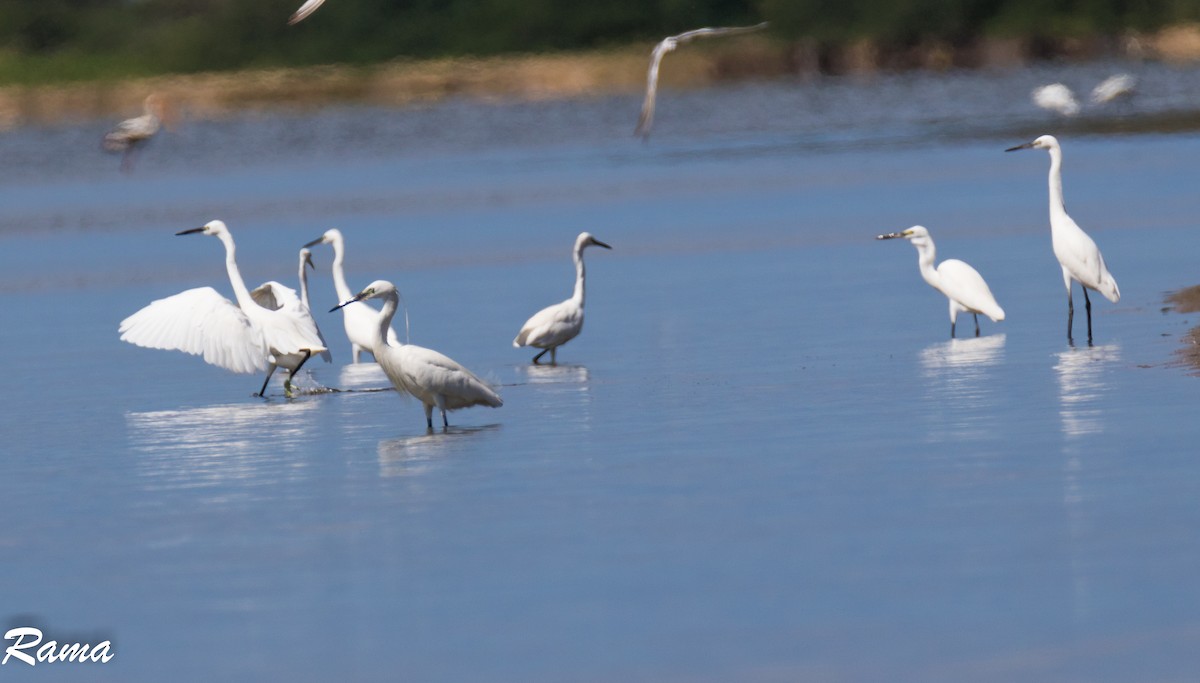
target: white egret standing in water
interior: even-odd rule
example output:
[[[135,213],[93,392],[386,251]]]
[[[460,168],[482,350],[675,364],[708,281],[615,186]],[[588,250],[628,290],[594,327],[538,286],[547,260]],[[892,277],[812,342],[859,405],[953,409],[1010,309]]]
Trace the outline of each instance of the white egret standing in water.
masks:
[[[1035,104],[1041,108],[1057,112],[1065,116],[1076,116],[1080,111],[1080,106],[1073,92],[1065,85],[1061,83],[1055,83],[1037,88],[1032,92],[1032,98]]]
[[[384,338],[399,303],[399,293],[393,284],[387,281],[377,280],[350,299],[341,303],[331,311],[371,298],[383,299],[383,309],[377,314],[375,330],[370,348],[380,366],[398,391],[409,393],[423,403],[428,428],[432,428],[432,412],[435,406],[441,412],[444,427],[448,427],[447,411],[480,405],[499,407],[504,403],[493,389],[463,366],[437,351],[409,344],[391,344]]]
[[[314,12],[323,4],[325,0],[307,0],[292,14],[287,23],[293,25],[298,23]]]
[[[290,371],[284,389],[291,394],[291,378],[313,354],[320,354],[327,363],[331,359],[313,319],[293,290],[274,282],[265,283],[252,293],[246,286],[235,261],[236,248],[229,230],[222,221],[214,220],[202,227],[181,231],[176,235],[203,234],[217,237],[225,246],[227,272],[238,303],[233,303],[210,287],[195,288],[153,302],[120,323],[121,340],[143,347],[180,351],[202,356],[206,362],[240,373],[249,373],[268,368],[268,374],[258,395],[263,396],[270,378],[277,366]]]
[[[358,363],[363,350],[370,352],[377,325],[377,312],[365,303],[356,302],[342,306],[343,321],[346,334],[352,345],[352,363]],[[345,277],[343,264],[345,247],[344,238],[340,230],[334,228],[328,230],[320,237],[306,244],[305,248],[321,244],[330,244],[334,251],[334,258],[331,269],[334,286],[339,302],[346,302],[352,299],[355,293],[348,285]],[[387,330],[387,341],[398,346],[399,342],[393,329],[389,326]]]
[[[1031,142],[1006,149],[1007,152],[1030,148],[1048,150],[1051,161],[1049,175],[1049,204],[1053,251],[1061,266],[1064,282],[1068,295],[1068,319],[1067,330],[1068,342],[1073,341],[1072,333],[1073,313],[1072,280],[1080,282],[1084,292],[1088,327],[1088,343],[1092,343],[1091,303],[1086,290],[1091,289],[1099,292],[1113,303],[1119,302],[1120,292],[1114,277],[1108,271],[1100,251],[1094,241],[1075,222],[1066,212],[1063,197],[1061,169],[1062,165],[1062,152],[1058,140],[1052,135],[1042,135]]]
[[[1005,320],[1005,313],[998,304],[982,276],[972,267],[961,260],[947,259],[935,267],[936,250],[933,240],[924,226],[914,226],[904,231],[876,236],[880,240],[899,238],[908,239],[918,251],[920,273],[928,284],[942,293],[949,299],[949,313],[951,321],[951,338],[955,336],[956,319],[960,312],[969,312],[974,316],[976,338],[981,335],[977,315],[982,312],[994,322]]]
[[[132,170],[134,158],[138,149],[160,131],[165,113],[165,103],[160,95],[152,94],[144,98],[144,115],[124,120],[118,124],[103,137],[102,146],[105,151],[122,154],[121,170],[127,172]]]
[[[665,54],[676,49],[679,45],[701,37],[713,37],[753,32],[765,29],[769,23],[763,22],[754,26],[740,27],[701,28],[665,38],[653,48],[647,75],[646,94],[634,135],[647,139],[653,121],[660,64]]]
[[[611,246],[596,239],[587,232],[582,232],[578,236],[573,249],[573,258],[576,269],[576,281],[573,295],[570,299],[543,309],[532,316],[522,327],[513,342],[514,347],[530,346],[544,349],[532,359],[535,365],[548,350],[551,354],[551,363],[556,364],[556,349],[577,336],[581,332],[584,320],[585,286],[585,270],[583,251],[586,247],[593,245],[611,250]]]

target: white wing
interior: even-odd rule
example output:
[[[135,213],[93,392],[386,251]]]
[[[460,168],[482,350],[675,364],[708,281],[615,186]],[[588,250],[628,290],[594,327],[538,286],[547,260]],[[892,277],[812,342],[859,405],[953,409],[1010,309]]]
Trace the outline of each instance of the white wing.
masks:
[[[1033,101],[1039,107],[1057,112],[1065,116],[1073,116],[1079,113],[1080,107],[1073,92],[1066,86],[1060,82],[1036,88],[1032,94]]]
[[[1091,100],[1097,104],[1109,102],[1119,98],[1132,95],[1136,87],[1137,79],[1129,74],[1118,74],[1109,77],[1096,86],[1091,93]]]
[[[469,407],[475,405],[502,406],[502,399],[488,385],[460,364],[437,351],[413,345],[383,348],[384,358],[380,359],[386,372],[396,385],[426,403],[435,403],[433,395],[441,395],[448,410]]]
[[[118,152],[126,150],[129,146],[150,138],[157,133],[161,125],[159,118],[150,114],[126,120],[116,125],[113,129],[104,136],[103,143],[103,148],[108,151]]]
[[[543,309],[531,317],[524,325],[513,342],[514,347],[531,346],[539,348],[547,348],[563,344],[578,335],[583,326],[583,309],[570,299]]]
[[[292,14],[288,21],[288,25],[293,25],[303,20],[319,8],[323,4],[325,0],[307,0],[304,4]]]
[[[263,331],[263,338],[273,354],[303,354],[306,350],[319,355],[327,362],[331,361],[331,356],[316,324],[310,313],[297,298],[274,310],[262,309],[251,314]]]
[[[971,265],[956,259],[946,259],[937,268],[946,295],[971,311],[985,314],[994,321],[1002,321],[1006,315],[995,299],[983,277]]]
[[[268,281],[250,292],[252,299],[261,306],[269,310],[277,310],[287,305],[292,305],[300,300],[297,293],[292,289],[275,281]]]
[[[206,362],[239,373],[251,373],[264,370],[268,353],[262,334],[241,309],[209,286],[185,291],[153,302],[121,322],[119,329],[121,340],[143,347],[181,351],[195,355],[201,355]]]
[[[663,57],[668,51],[668,39],[659,43],[652,52],[650,64],[648,70],[646,92],[638,122],[635,131],[635,136],[647,137],[653,121],[659,70]]]

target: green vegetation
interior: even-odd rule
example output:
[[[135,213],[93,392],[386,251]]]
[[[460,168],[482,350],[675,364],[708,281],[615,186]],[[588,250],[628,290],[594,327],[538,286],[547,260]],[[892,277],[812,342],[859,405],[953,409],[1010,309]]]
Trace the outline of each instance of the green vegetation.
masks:
[[[549,0],[329,0],[317,13],[297,26],[286,26],[286,19],[302,0],[3,0],[0,4],[0,82],[27,83],[324,63],[368,64],[401,57],[416,58],[571,50],[629,44],[704,25],[752,23],[770,19],[774,36],[784,40],[807,38],[829,43],[868,37],[893,46],[933,40],[959,44],[992,35],[1048,38],[1116,33],[1127,28],[1146,30],[1173,23],[1200,19],[1200,0],[594,0],[590,3]]]

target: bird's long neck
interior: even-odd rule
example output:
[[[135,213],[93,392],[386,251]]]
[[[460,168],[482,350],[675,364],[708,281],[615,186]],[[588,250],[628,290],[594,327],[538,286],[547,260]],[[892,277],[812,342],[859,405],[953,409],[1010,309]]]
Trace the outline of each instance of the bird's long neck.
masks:
[[[249,291],[244,282],[235,260],[236,248],[232,236],[225,231],[217,235],[224,245],[226,250],[226,267],[238,304],[243,310],[251,310],[258,306],[251,296]]]
[[[924,280],[933,287],[940,290],[941,278],[935,267],[936,249],[932,242],[927,242],[920,245],[915,245],[918,251],[919,270]]]
[[[334,253],[334,257],[331,269],[335,288],[340,302],[347,301],[355,296],[355,292],[351,291],[345,279],[343,266],[344,256],[344,244],[341,239],[337,239],[332,242]]]
[[[585,268],[582,248],[577,248],[573,255],[576,271],[576,280],[572,300],[581,307],[584,307],[585,297]]]
[[[1062,178],[1061,172],[1062,162],[1062,156],[1061,149],[1057,147],[1050,147],[1049,152],[1051,162],[1048,181],[1049,187],[1049,204],[1051,214],[1057,213],[1065,213],[1065,206],[1063,197]]]
[[[384,301],[378,317],[378,323],[377,327],[374,331],[372,348],[383,346],[387,345],[387,336],[393,318],[398,306],[399,294],[395,291],[391,291],[383,297]]]
[[[309,302],[307,281],[306,262],[304,258],[300,258],[299,273],[300,294],[301,300],[305,308],[311,310]]]

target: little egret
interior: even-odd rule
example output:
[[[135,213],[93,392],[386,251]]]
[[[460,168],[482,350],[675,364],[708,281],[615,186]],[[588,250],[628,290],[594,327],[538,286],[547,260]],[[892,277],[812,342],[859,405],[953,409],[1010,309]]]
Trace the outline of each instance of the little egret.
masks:
[[[1092,343],[1091,303],[1086,290],[1091,289],[1099,292],[1114,304],[1120,300],[1120,293],[1117,283],[1107,269],[1100,251],[1095,243],[1075,222],[1066,212],[1064,204],[1061,173],[1062,155],[1060,144],[1054,136],[1044,135],[1030,142],[1007,149],[1008,152],[1024,149],[1048,149],[1051,161],[1049,175],[1049,209],[1053,251],[1061,266],[1064,282],[1068,295],[1068,315],[1067,334],[1069,342],[1073,341],[1072,334],[1073,313],[1072,280],[1078,281],[1083,289],[1088,327],[1088,343]]]
[[[1098,104],[1104,104],[1122,98],[1130,97],[1134,94],[1136,89],[1137,79],[1130,74],[1116,74],[1099,83],[1091,92],[1091,102]]]
[[[760,31],[768,26],[767,21],[753,26],[740,27],[702,28],[667,37],[661,41],[653,48],[647,75],[646,93],[638,122],[634,134],[644,139],[648,138],[654,114],[660,64],[665,54],[674,50],[681,44],[702,37],[712,37]]]
[[[344,325],[346,334],[352,345],[352,363],[358,363],[362,351],[370,352],[377,319],[377,312],[365,303],[358,302],[342,307]],[[344,238],[340,230],[334,228],[327,231],[320,237],[306,244],[306,248],[321,244],[330,244],[334,251],[334,258],[331,268],[334,285],[339,302],[349,301],[355,295],[346,282],[343,265],[344,257]],[[387,340],[392,345],[400,345],[395,333],[389,325],[387,332]]]
[[[144,101],[144,115],[122,121],[104,136],[102,146],[105,151],[123,154],[121,166],[121,170],[127,172],[132,170],[134,157],[138,149],[160,131],[165,113],[165,102],[158,94],[150,94]]]
[[[307,273],[306,268],[316,269],[312,259],[311,251],[307,248],[301,248],[299,252],[299,269],[298,276],[300,287],[300,299],[305,309],[309,310],[311,315],[311,308],[308,294],[307,277]]]
[[[325,0],[308,0],[292,14],[287,23],[293,25],[298,23],[314,12],[323,4]]]
[[[1037,88],[1032,92],[1032,98],[1035,104],[1041,108],[1057,112],[1065,116],[1076,116],[1080,111],[1080,106],[1073,92],[1065,85],[1061,83],[1055,83]]]
[[[551,363],[556,365],[556,349],[574,338],[581,332],[584,319],[585,287],[585,269],[582,250],[593,244],[611,250],[611,246],[596,239],[587,232],[582,232],[578,236],[573,249],[573,258],[576,270],[576,281],[573,295],[570,299],[543,309],[532,316],[523,326],[512,343],[514,347],[532,346],[543,350],[533,358],[533,363],[538,364],[539,360],[548,350],[551,354]]]
[[[976,338],[981,335],[977,315],[982,312],[994,322],[1005,320],[1005,314],[982,277],[974,268],[961,260],[947,259],[935,267],[936,249],[928,230],[921,226],[914,226],[904,231],[876,236],[880,240],[902,238],[908,239],[918,251],[920,272],[924,280],[931,286],[945,295],[949,300],[949,314],[951,321],[951,338],[955,337],[956,318],[960,312],[971,312],[974,318]]]
[[[378,279],[356,295],[333,308],[331,312],[357,302],[372,298],[383,299],[382,310],[377,314],[374,334],[369,347],[380,366],[398,391],[410,394],[423,403],[428,428],[433,429],[432,412],[435,406],[441,413],[444,427],[448,427],[447,411],[481,405],[500,407],[504,403],[493,389],[463,366],[439,352],[409,344],[392,344],[385,339],[385,331],[389,329],[399,301],[399,293],[392,283]]]
[[[213,220],[202,227],[181,231],[177,235],[202,234],[218,237],[225,246],[227,271],[238,304],[233,303],[210,287],[195,288],[153,302],[120,323],[121,340],[143,347],[180,351],[202,356],[206,362],[240,373],[269,370],[258,396],[265,395],[267,384],[277,366],[290,371],[284,389],[291,394],[291,379],[312,354],[320,354],[328,363],[331,359],[314,321],[293,290],[275,282],[268,282],[251,292],[244,283],[235,260],[236,247],[229,231],[223,221]]]

